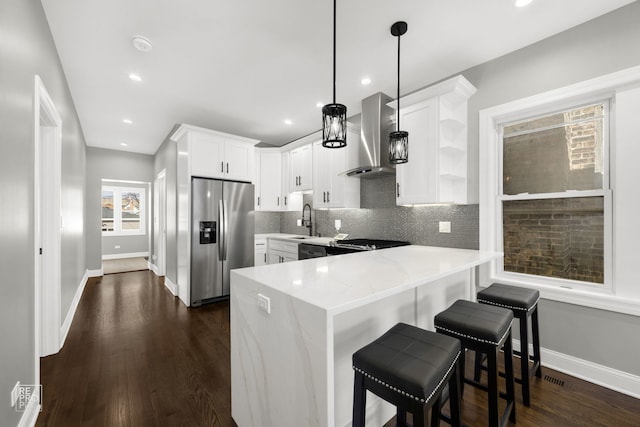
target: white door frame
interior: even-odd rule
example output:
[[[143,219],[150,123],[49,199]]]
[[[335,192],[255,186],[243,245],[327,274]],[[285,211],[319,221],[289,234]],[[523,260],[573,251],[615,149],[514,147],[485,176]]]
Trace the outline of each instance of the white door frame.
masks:
[[[166,169],[163,169],[157,176],[154,182],[154,250],[155,259],[153,260],[156,267],[158,276],[165,276],[166,272]]]
[[[62,226],[61,205],[61,119],[40,77],[36,74],[34,96],[34,271],[35,321],[34,325],[35,335],[35,385],[40,383],[40,357],[56,353],[60,350],[61,308],[61,230]]]

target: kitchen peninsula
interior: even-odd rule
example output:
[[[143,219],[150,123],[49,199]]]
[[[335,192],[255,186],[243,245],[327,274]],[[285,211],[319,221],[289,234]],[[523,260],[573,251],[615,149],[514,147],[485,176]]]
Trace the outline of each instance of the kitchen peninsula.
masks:
[[[239,427],[262,426],[351,426],[353,378],[350,359],[353,352],[378,337],[398,321],[433,330],[433,316],[459,298],[475,299],[476,267],[499,257],[501,253],[411,245],[402,247],[233,270],[231,274],[231,340],[232,416]],[[394,407],[372,396],[367,401],[367,421],[381,426],[394,415]]]

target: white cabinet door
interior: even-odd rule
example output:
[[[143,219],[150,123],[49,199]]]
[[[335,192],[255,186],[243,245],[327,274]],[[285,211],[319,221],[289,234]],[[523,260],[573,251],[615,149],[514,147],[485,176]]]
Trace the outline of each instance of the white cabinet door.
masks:
[[[252,182],[253,156],[253,148],[251,145],[244,143],[230,140],[226,140],[224,146],[224,175],[226,179]]]
[[[405,205],[423,203],[437,202],[438,153],[438,101],[437,97],[403,109],[400,113],[400,121],[402,130],[409,132],[409,161],[404,164],[396,165],[396,205]]]
[[[251,144],[230,140],[204,133],[192,132],[190,136],[190,142],[189,151],[191,174],[193,176],[216,178],[251,182],[253,179],[253,147]]]
[[[224,178],[224,140],[213,137],[205,134],[201,134],[193,132],[190,137],[189,151],[191,174],[193,176],[215,178]]]
[[[255,239],[254,246],[254,266],[264,265],[267,264],[267,246],[266,239],[262,238],[258,239]]]
[[[346,160],[352,151],[357,151],[358,147],[356,142],[359,135],[355,132],[350,132],[348,137],[352,145],[345,148],[332,149],[323,147],[320,141],[313,144],[313,189],[314,207],[321,208],[360,208],[360,178],[351,178],[343,174],[349,167]]]
[[[291,171],[289,179],[290,183],[290,192],[312,190],[312,146],[310,144],[291,150],[290,155],[290,171]]]
[[[261,151],[259,155],[260,169],[260,174],[259,179],[260,185],[260,189],[258,205],[258,209],[262,211],[277,211],[281,210],[283,203],[283,199],[281,195],[281,170],[281,153],[278,151],[271,151],[269,152]]]
[[[281,206],[283,211],[302,211],[302,202],[303,198],[301,193],[291,193],[289,188],[290,182],[289,178],[290,176],[290,152],[286,151],[281,154],[282,173],[281,176]]]

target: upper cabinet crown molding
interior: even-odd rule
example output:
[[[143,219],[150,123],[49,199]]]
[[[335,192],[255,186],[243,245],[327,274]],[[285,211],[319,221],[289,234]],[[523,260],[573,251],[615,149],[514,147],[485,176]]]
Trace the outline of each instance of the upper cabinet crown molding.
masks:
[[[447,96],[449,103],[457,103],[465,101],[478,91],[462,74],[423,89],[418,90],[407,95],[401,96],[402,108],[416,104],[428,100],[437,96]],[[395,110],[397,107],[397,99],[386,104]]]
[[[233,139],[234,141],[247,143],[253,145],[259,144],[260,140],[253,139],[226,133],[209,129],[186,124],[182,124],[169,136],[170,140],[177,142],[186,134],[193,132],[208,135],[219,138],[224,139]]]

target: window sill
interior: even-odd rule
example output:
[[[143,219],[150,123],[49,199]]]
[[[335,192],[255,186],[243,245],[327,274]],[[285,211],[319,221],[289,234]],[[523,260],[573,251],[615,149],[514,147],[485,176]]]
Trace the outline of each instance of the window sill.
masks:
[[[614,295],[607,290],[599,291],[595,291],[584,289],[566,288],[529,282],[525,280],[515,280],[510,277],[505,277],[498,276],[491,277],[489,283],[497,282],[517,286],[525,287],[538,290],[541,298],[560,302],[629,315],[640,316],[640,300]]]

